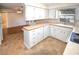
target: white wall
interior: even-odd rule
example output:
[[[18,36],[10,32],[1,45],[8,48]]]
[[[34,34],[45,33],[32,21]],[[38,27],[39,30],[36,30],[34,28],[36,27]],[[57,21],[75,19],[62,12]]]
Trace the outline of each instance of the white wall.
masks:
[[[25,5],[28,5],[38,7],[42,8],[46,8],[48,7],[43,4],[39,3],[28,3]]]
[[[0,15],[0,46],[1,44],[2,39],[3,41],[2,29],[2,20]]]
[[[20,26],[21,25],[25,25],[26,24],[24,15],[15,13],[8,13],[8,28],[11,27]]]
[[[76,12],[75,16],[75,19],[78,20],[79,20],[79,7],[75,9],[75,14]]]

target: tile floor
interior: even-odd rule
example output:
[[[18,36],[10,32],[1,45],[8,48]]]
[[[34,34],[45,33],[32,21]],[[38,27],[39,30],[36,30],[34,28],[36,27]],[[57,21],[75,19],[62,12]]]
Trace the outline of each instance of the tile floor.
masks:
[[[64,50],[66,46],[66,43],[63,42],[54,38],[49,37],[40,42],[32,48],[31,49],[27,49],[24,45],[23,40],[23,33],[22,32],[20,33],[11,34],[7,35],[6,39],[4,39],[1,46],[0,47],[0,55],[62,55]]]

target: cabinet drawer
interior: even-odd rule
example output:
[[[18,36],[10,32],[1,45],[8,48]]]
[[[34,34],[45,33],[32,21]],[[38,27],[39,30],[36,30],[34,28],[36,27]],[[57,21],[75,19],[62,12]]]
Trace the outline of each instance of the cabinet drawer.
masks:
[[[30,41],[30,46],[33,46],[38,43],[35,41]]]
[[[41,27],[37,30],[43,30],[43,27]]]
[[[37,40],[37,36],[31,36],[30,39],[30,41],[36,41]]]
[[[30,33],[30,36],[34,36],[37,35],[37,32],[34,32]]]

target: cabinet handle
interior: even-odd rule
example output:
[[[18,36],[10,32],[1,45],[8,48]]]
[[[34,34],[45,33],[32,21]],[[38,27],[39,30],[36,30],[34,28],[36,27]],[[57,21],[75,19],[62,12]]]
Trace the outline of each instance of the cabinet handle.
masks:
[[[32,38],[35,39],[35,37]]]
[[[32,30],[32,32],[35,32],[37,30]]]
[[[32,34],[35,35],[35,33]]]
[[[39,35],[41,33],[36,33]]]
[[[36,41],[32,42],[35,43],[35,42]]]

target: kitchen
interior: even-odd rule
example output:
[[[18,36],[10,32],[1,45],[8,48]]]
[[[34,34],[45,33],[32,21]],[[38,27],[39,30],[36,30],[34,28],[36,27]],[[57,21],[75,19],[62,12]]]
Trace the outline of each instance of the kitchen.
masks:
[[[7,34],[5,34],[3,35],[3,39],[1,43],[1,48],[0,50],[1,54],[19,54],[34,55],[34,54],[36,55],[40,54],[38,55],[63,55],[68,54],[66,55],[71,54],[69,55],[75,54],[79,54],[78,48],[79,50],[78,43],[73,42],[75,41],[70,40],[72,36],[73,33],[79,33],[79,28],[78,30],[79,23],[78,25],[79,19],[79,12],[78,14],[79,10],[79,4],[75,3],[48,3],[32,4],[27,4],[19,3],[21,4],[15,3],[11,4],[7,3],[9,4],[2,3],[4,4],[0,4],[3,7],[2,10],[3,13],[8,13],[7,26],[6,31],[7,29]],[[10,11],[3,11],[4,8],[4,10],[8,9],[8,7]],[[10,8],[13,6],[15,8]],[[4,33],[6,32],[4,31],[3,31]],[[5,49],[6,47],[7,51]],[[75,51],[72,50],[76,49],[75,50]],[[5,35],[5,39],[4,37]],[[18,41],[18,45],[17,43]]]

